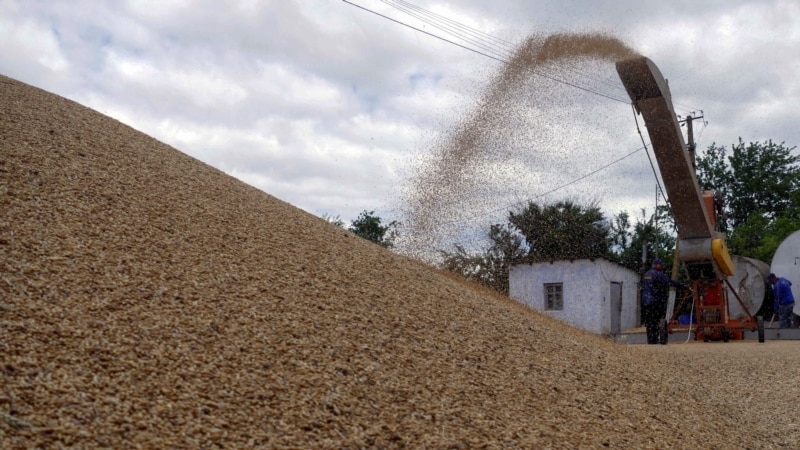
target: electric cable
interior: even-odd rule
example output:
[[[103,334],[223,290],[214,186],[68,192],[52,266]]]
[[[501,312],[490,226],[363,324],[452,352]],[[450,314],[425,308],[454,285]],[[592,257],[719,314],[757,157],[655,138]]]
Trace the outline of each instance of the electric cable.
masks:
[[[442,222],[443,225],[448,225],[459,224],[472,221],[472,220],[488,216],[494,213],[504,210],[517,207],[531,200],[540,198],[555,192],[585,179],[615,164],[616,164],[646,148],[647,147],[640,147],[605,165],[579,177],[543,193],[536,195],[529,199],[524,200],[499,208],[497,208],[464,218],[451,221]]]
[[[404,0],[378,0],[383,3],[450,34],[484,50],[483,52],[426,31],[355,4],[347,0],[342,0],[349,4],[415,30],[465,49],[509,65],[508,59],[513,52],[514,46],[511,42],[496,37],[442,15],[430,11]],[[590,89],[532,69],[527,69],[536,75],[614,100],[626,103],[628,101],[615,97],[609,93],[603,93],[596,89]],[[598,78],[595,74],[587,74],[569,67],[560,67],[561,72],[570,72],[580,77],[601,83],[618,92],[624,92],[618,83],[603,77]],[[686,112],[699,110],[697,108],[679,103],[673,105],[685,108]]]
[[[346,3],[403,26],[480,55],[508,65],[512,46],[510,42],[500,39],[441,15],[432,12],[403,0],[379,0],[383,3],[450,34],[481,49],[477,49],[454,41],[377,12],[347,0],[342,0]],[[638,123],[634,108],[634,116],[638,133],[642,142],[643,146],[608,164],[589,173],[534,197],[539,198],[557,191],[580,181],[644,149],[646,153],[657,184],[658,191],[665,200],[667,206],[671,211],[671,206],[657,175],[655,167]],[[592,94],[623,103],[630,102],[596,90],[529,68],[526,68],[530,73]],[[445,222],[441,225],[461,223],[498,212],[504,209],[513,208],[525,202],[521,201],[503,208],[498,208],[460,220]],[[587,76],[577,71],[566,67],[566,71],[582,76]],[[612,84],[608,80],[602,79],[608,85]],[[614,88],[622,90],[618,85],[614,84]]]
[[[506,59],[492,55],[483,51],[478,50],[459,43],[398,20],[356,4],[348,0],[341,0],[345,3],[401,25],[461,48],[486,57],[505,64],[510,65],[511,63]],[[533,69],[527,68],[527,71],[535,75],[596,95],[618,102],[628,104],[629,101],[617,98],[583,86],[549,75]]]
[[[490,52],[506,53],[511,44],[498,39],[501,43],[491,42],[492,36],[448,18],[426,10],[422,8],[407,2],[394,0],[379,0],[382,2],[435,27],[448,32],[466,41],[472,42]],[[499,51],[496,47],[500,47]]]
[[[708,125],[708,122],[705,120],[703,120],[703,126],[698,134],[695,139],[695,146],[698,141],[699,141]]]
[[[426,15],[439,18],[444,21],[451,23],[458,27],[469,31],[473,34],[482,35],[487,38],[507,47],[513,47],[514,45],[512,42],[492,35],[456,21],[447,17],[422,8],[404,0],[391,0],[392,2],[405,5],[410,8],[417,10]]]
[[[634,105],[631,102],[631,106],[636,124],[636,128],[642,142],[650,164],[655,179],[657,184],[658,189],[661,193],[664,198],[667,205],[671,211],[671,207],[668,199],[664,192],[659,180],[655,166],[651,157],[638,123],[638,119]]]
[[[449,32],[462,39],[473,41],[476,39],[483,39],[482,46],[489,47],[493,46],[502,48],[501,54],[507,58],[512,53],[517,46],[509,41],[498,38],[482,31],[461,23],[442,15],[432,12],[403,0],[379,0],[382,2],[397,9],[441,30]],[[567,67],[560,67],[559,70],[571,72],[594,81],[599,81],[620,92],[624,92],[618,82],[612,82],[607,78],[599,78],[594,74],[589,74]],[[465,37],[464,34],[472,36],[469,38]],[[452,28],[458,29],[460,31],[453,31]],[[415,12],[410,12],[409,8]]]
[[[489,34],[463,24],[441,15],[429,11],[403,0],[379,0],[385,3],[411,15],[406,9],[400,8],[394,4],[402,4],[407,8],[412,8],[421,15],[414,14],[415,17],[441,30],[448,31],[459,37],[466,40],[461,34],[450,31],[448,27],[438,25],[443,22],[453,24],[452,26],[461,29],[464,33],[472,35],[476,39],[485,38],[484,45],[504,47],[505,57],[512,55],[516,45],[508,41],[497,38]],[[588,74],[572,68],[561,66],[559,70],[573,73],[583,78],[601,82],[619,93],[626,93],[617,80],[612,81],[608,78],[604,77],[598,77],[597,74]],[[420,17],[420,15],[430,18],[430,20]]]

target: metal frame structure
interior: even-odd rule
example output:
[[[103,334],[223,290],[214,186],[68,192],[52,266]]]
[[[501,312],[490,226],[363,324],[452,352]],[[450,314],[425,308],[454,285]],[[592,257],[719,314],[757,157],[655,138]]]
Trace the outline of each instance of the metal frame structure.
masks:
[[[678,230],[679,261],[684,263],[690,283],[696,320],[696,325],[683,326],[675,319],[691,293],[686,293],[670,318],[662,322],[663,343],[668,332],[685,331],[694,326],[696,339],[725,341],[743,338],[743,329],[759,330],[759,341],[763,342],[763,320],[755,318],[747,311],[747,318],[741,320],[730,318],[728,295],[725,288],[727,281],[726,277],[734,274],[735,268],[725,242],[725,235],[718,230],[716,215],[720,199],[712,192],[702,192],[696,178],[692,156],[687,149],[673,106],[667,80],[663,77],[655,64],[646,57],[637,57],[616,62],[616,69],[637,113],[643,116]],[[743,303],[740,297],[731,289],[738,302]]]
[[[695,280],[691,282],[691,292],[686,292],[672,315],[665,323],[665,332],[670,334],[676,332],[694,332],[696,340],[702,340],[706,342],[713,340],[721,340],[725,342],[743,339],[745,330],[758,331],[759,342],[764,342],[764,323],[763,318],[756,318],[750,313],[742,300],[727,280],[712,279],[710,280]],[[693,307],[695,323],[691,322],[687,325],[680,324],[678,320],[679,311],[690,298],[694,303]],[[747,316],[744,320],[731,318],[729,304],[730,304],[729,291],[731,292],[742,307]],[[724,286],[728,286],[730,290],[726,290]]]

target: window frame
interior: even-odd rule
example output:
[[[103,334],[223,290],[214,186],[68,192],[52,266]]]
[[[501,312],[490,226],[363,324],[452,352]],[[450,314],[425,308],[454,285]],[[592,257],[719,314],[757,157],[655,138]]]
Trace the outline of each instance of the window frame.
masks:
[[[552,283],[543,283],[544,301],[544,307],[545,311],[564,311],[563,282],[554,282]],[[551,287],[556,289],[551,291]]]

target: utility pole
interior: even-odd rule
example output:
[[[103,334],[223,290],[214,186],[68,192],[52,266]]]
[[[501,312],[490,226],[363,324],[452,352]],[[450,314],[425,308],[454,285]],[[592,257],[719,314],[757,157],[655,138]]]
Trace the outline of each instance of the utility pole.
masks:
[[[679,123],[686,123],[687,129],[687,150],[689,154],[693,170],[696,172],[696,143],[694,142],[693,129],[693,121],[697,119],[702,119],[705,117],[702,115],[695,117],[690,114],[683,120],[679,120]]]
[[[686,119],[687,129],[688,143],[687,147],[691,160],[692,167],[696,173],[696,144],[694,143],[693,132],[693,115],[688,115]]]
[[[685,122],[687,126],[687,150],[690,157],[692,168],[696,176],[696,143],[694,142],[693,129],[693,121],[695,118],[691,114],[686,117]],[[680,233],[678,233],[676,237],[676,245],[673,259],[671,276],[672,280],[677,280],[680,265],[679,258],[680,250],[679,246],[680,240]],[[666,314],[665,318],[668,324],[674,313],[674,309],[676,297],[676,287],[670,287]],[[702,114],[701,116],[697,118],[703,118]]]

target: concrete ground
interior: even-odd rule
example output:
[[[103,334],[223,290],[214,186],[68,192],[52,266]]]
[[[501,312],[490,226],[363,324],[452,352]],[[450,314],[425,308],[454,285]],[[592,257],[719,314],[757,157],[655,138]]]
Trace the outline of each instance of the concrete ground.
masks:
[[[800,340],[800,328],[778,328],[773,325],[772,327],[767,326],[765,329],[765,341],[782,340]],[[615,338],[615,342],[626,344],[646,344],[646,336],[644,327],[640,327],[618,334]],[[669,336],[669,344],[686,341],[688,336],[690,342],[695,340],[685,331],[676,331]],[[749,341],[758,341],[757,332],[744,331],[744,340]]]

